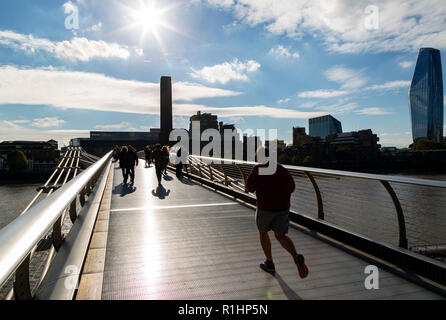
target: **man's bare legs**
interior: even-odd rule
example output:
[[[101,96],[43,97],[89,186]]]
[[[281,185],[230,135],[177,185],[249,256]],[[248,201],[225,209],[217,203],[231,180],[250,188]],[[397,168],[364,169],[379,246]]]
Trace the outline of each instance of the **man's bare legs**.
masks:
[[[265,232],[259,231],[260,242],[265,255],[267,260],[272,261],[271,242],[268,234],[268,232]]]
[[[284,234],[278,233],[279,232],[274,232],[276,238],[283,248],[290,253],[294,261],[298,267],[299,273],[301,278],[305,278],[308,274],[308,269],[305,264],[304,257],[296,252],[294,244],[290,238]],[[273,261],[272,257],[271,242],[268,233],[266,232],[259,231],[259,234],[261,245],[267,260],[271,262]]]
[[[274,231],[275,237],[284,249],[288,251],[293,257],[297,254],[295,247],[292,241],[289,237],[284,234],[279,233]]]

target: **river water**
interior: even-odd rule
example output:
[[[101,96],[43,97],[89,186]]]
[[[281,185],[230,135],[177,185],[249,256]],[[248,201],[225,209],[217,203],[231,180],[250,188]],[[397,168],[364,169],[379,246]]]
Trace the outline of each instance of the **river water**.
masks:
[[[13,220],[20,215],[20,214],[34,197],[37,193],[36,189],[42,184],[10,184],[8,185],[0,185],[0,229],[4,227]]]

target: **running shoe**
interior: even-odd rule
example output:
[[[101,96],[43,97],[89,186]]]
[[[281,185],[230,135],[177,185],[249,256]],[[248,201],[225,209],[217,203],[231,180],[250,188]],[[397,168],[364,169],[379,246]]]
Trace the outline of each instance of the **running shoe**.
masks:
[[[260,263],[260,268],[265,271],[270,273],[274,273],[275,271],[275,266],[273,262],[271,261],[265,260],[265,261]]]
[[[305,261],[304,256],[300,254],[296,254],[293,258],[294,258],[294,261],[297,266],[300,278],[306,278],[308,275],[309,271],[306,265],[305,266]]]

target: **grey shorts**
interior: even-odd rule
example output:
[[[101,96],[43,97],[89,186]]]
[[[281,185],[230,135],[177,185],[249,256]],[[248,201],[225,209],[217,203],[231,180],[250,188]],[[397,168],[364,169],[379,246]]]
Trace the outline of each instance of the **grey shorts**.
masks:
[[[265,211],[257,209],[256,214],[256,222],[258,230],[263,232],[267,232],[271,230],[283,234],[287,234],[289,225],[289,210],[286,210],[277,212]]]

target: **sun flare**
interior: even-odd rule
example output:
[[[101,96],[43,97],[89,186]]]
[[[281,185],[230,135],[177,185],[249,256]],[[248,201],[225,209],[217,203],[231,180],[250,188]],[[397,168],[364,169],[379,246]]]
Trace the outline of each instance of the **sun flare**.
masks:
[[[156,31],[157,27],[162,23],[162,11],[158,10],[153,6],[149,7],[142,8],[142,10],[140,11],[135,11],[133,15],[134,18],[136,23],[142,26],[145,32],[146,31],[150,30],[152,31]]]

